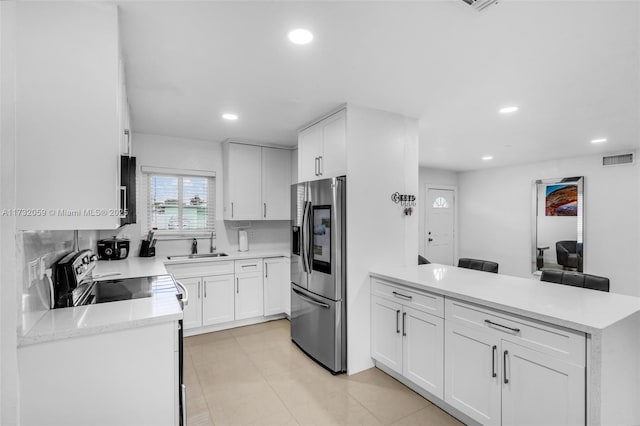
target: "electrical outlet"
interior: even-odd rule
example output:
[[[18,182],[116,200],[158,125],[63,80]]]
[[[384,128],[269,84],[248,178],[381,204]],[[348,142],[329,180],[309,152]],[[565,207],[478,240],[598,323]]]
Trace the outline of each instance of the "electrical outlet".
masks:
[[[253,238],[251,239],[255,238],[255,231],[251,230],[248,233],[250,238]]]

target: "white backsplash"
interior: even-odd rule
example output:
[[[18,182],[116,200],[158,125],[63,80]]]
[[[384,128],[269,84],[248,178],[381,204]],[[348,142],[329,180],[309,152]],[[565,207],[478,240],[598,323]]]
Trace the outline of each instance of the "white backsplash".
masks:
[[[65,255],[71,251],[73,246],[74,231],[25,231],[16,233],[17,255],[18,261],[22,263],[17,267],[19,280],[22,284],[20,288],[20,317],[18,321],[18,335],[24,335],[41,317],[49,308],[50,292],[47,278],[41,279],[37,278],[29,283],[28,264],[33,261],[43,257],[45,268],[50,268]],[[80,249],[95,248],[98,236],[98,231],[78,231],[78,241]]]
[[[262,221],[248,222],[216,221],[216,236],[213,240],[213,244],[219,252],[233,253],[238,251],[238,226],[247,230],[249,238],[249,252],[263,250],[290,250],[289,221]],[[139,224],[132,224],[113,231],[100,231],[100,239],[114,237],[130,239],[131,256],[138,256],[140,249],[141,236],[145,234]],[[159,240],[156,245],[156,257],[161,256],[187,254],[191,253],[192,237],[180,240]],[[198,245],[198,253],[208,253],[210,248],[210,237],[197,237]]]

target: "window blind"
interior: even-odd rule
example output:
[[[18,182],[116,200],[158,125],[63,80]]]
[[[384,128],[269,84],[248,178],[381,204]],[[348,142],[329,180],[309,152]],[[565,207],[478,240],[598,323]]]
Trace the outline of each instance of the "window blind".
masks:
[[[145,194],[144,204],[146,208],[146,230],[155,228],[160,231],[174,231],[178,233],[184,233],[201,231],[214,232],[215,238],[215,178],[211,176],[194,176],[178,174],[156,173],[142,173],[142,178],[139,182],[140,189],[139,194]]]

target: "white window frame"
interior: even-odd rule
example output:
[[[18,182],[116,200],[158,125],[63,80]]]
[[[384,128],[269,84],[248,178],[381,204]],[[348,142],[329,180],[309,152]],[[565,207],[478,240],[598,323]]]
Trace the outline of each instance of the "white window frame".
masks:
[[[149,166],[141,166],[137,184],[138,188],[137,192],[138,196],[137,205],[142,207],[139,209],[141,220],[142,236],[146,239],[147,232],[151,230],[150,219],[150,181],[152,176],[187,177],[204,177],[209,179],[207,202],[209,221],[207,229],[189,230],[182,229],[170,230],[154,230],[155,237],[159,239],[168,239],[186,237],[209,237],[213,232],[213,238],[217,237],[215,224],[216,218],[216,172],[207,170],[179,169]],[[182,206],[180,202],[178,203],[180,215],[182,212]],[[182,190],[180,187],[178,196],[182,197]]]

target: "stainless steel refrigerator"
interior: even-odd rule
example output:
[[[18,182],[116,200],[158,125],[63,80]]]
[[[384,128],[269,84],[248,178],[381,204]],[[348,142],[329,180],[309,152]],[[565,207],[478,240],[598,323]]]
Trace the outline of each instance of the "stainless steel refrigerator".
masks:
[[[291,265],[291,338],[305,353],[334,373],[346,372],[346,202],[346,177],[334,178],[296,184],[291,187],[292,198],[291,233],[292,242]]]

